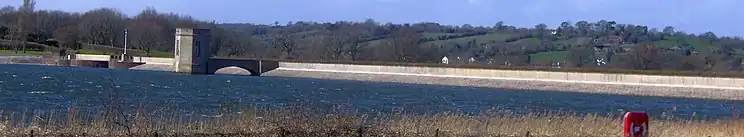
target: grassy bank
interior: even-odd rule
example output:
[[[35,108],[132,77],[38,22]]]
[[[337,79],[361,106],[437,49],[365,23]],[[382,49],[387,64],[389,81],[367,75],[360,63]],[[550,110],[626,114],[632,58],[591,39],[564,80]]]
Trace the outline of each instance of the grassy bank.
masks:
[[[0,54],[11,55],[51,55],[52,53],[48,51],[26,51],[25,53],[22,51],[18,51],[18,53],[12,50],[0,50]]]
[[[341,111],[326,113],[313,113],[307,108],[266,110],[252,109],[245,110],[233,116],[222,115],[212,116],[196,116],[200,118],[191,118],[173,113],[154,114],[149,116],[137,115],[130,115],[112,111],[105,111],[98,113],[82,113],[71,111],[65,112],[68,116],[57,119],[49,119],[55,115],[51,114],[43,116],[24,117],[5,113],[0,121],[0,136],[38,136],[253,136],[257,137],[282,136],[305,137],[326,136],[405,137],[452,137],[521,136],[542,136],[561,137],[574,136],[609,137],[621,135],[621,119],[596,115],[576,116],[553,114],[540,114],[522,115],[496,114],[484,113],[476,116],[453,113],[441,113],[430,115],[414,115],[402,113],[393,113],[385,117],[375,118]],[[705,137],[709,136],[720,137],[724,136],[729,137],[744,135],[744,121],[738,120],[707,121],[677,120],[667,119],[661,120],[653,119],[650,123],[651,137]]]

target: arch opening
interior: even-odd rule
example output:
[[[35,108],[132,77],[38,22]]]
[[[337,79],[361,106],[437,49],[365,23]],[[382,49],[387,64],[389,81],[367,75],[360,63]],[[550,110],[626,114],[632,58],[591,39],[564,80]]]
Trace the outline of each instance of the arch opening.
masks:
[[[238,66],[225,66],[227,67],[223,67],[217,68],[214,72],[214,74],[219,74],[238,75],[246,75],[253,76],[260,75],[260,73],[257,73],[253,71],[250,69]]]

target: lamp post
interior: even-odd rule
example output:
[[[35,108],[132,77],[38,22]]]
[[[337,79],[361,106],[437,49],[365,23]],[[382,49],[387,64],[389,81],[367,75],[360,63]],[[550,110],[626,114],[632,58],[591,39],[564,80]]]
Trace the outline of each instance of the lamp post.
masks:
[[[127,53],[127,41],[128,31],[126,28],[125,30],[124,34],[125,32],[124,41],[124,49],[123,54],[126,55]]]

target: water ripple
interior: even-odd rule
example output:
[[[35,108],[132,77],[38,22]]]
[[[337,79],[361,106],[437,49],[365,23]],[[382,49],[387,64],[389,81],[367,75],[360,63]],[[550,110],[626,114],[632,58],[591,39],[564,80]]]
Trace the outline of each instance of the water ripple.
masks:
[[[281,107],[290,105],[308,103],[320,108],[340,105],[363,111],[389,111],[395,108],[403,108],[412,110],[432,112],[441,111],[458,111],[473,113],[493,108],[500,108],[504,111],[517,112],[556,110],[573,111],[579,113],[619,114],[618,111],[647,111],[653,115],[664,113],[678,114],[683,116],[695,113],[699,116],[718,117],[726,117],[731,116],[732,111],[744,112],[743,106],[744,102],[734,101],[649,97],[619,96],[595,94],[533,91],[528,92],[514,91],[507,92],[500,89],[444,86],[398,84],[390,83],[267,77],[206,76],[200,75],[182,75],[174,73],[80,68],[64,68],[18,65],[0,65],[0,70],[9,75],[0,75],[0,110],[19,111],[26,109],[56,109],[73,105],[79,105],[89,109],[100,109],[107,101],[120,101],[122,106],[135,107],[142,103],[151,108],[164,107],[176,108],[184,112],[202,113],[212,112],[216,109],[234,106],[265,107]],[[215,116],[217,114],[195,114],[197,115]]]

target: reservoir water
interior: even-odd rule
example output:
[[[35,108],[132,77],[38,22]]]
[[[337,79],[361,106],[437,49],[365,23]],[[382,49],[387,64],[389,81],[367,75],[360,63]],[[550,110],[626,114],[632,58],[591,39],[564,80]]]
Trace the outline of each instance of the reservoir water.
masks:
[[[400,109],[421,112],[455,111],[465,113],[475,113],[494,108],[517,112],[569,111],[579,114],[595,113],[619,115],[626,111],[648,111],[652,117],[665,113],[680,116],[688,116],[694,114],[699,117],[716,118],[729,118],[735,112],[743,112],[744,101],[717,100],[629,96],[543,91],[531,91],[484,88],[369,82],[279,77],[258,77],[223,75],[187,75],[169,72],[146,71],[24,65],[0,65],[0,109],[3,113],[16,112],[30,112],[52,110],[64,110],[72,106],[95,111],[101,108],[114,97],[122,101],[114,104],[135,108],[140,104],[169,108],[190,113],[213,113],[219,109],[248,107],[277,108],[299,104],[310,104],[321,109],[336,106],[342,106],[363,112],[380,111],[389,111],[393,109]]]

